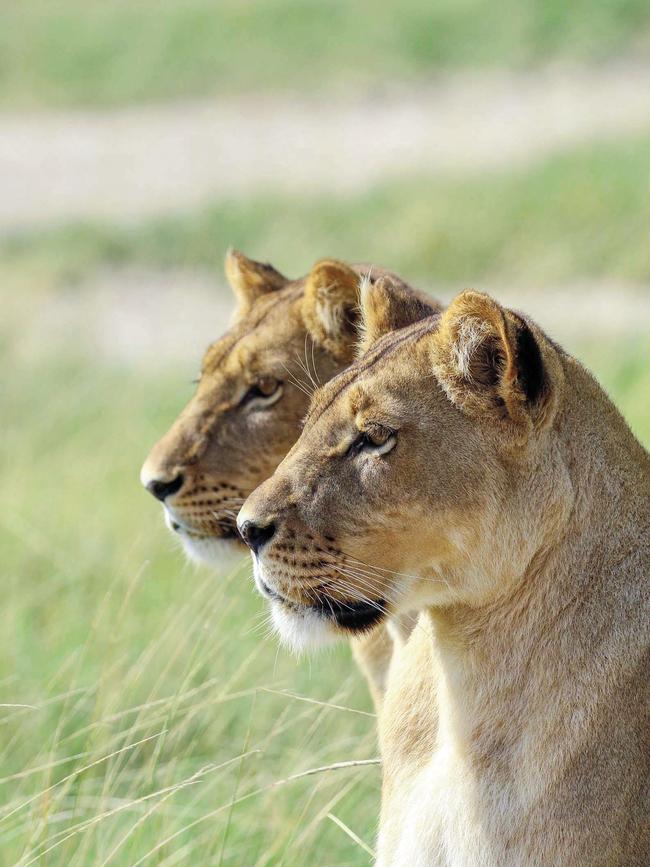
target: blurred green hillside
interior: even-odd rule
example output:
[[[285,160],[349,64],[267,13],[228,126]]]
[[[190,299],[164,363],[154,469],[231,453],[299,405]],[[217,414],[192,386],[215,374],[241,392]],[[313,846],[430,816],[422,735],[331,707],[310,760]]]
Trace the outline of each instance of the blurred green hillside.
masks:
[[[558,0],[506,0],[497,4],[484,0],[444,0],[435,4],[414,0],[397,3],[347,3],[343,0],[185,0],[176,3],[151,0],[9,0],[0,7],[0,104],[26,106],[114,104],[248,90],[351,90],[383,87],[392,80],[412,80],[439,70],[469,67],[524,67],[554,59],[599,61],[638,47],[647,50],[650,31],[650,9],[644,0],[577,0],[571,4]]]

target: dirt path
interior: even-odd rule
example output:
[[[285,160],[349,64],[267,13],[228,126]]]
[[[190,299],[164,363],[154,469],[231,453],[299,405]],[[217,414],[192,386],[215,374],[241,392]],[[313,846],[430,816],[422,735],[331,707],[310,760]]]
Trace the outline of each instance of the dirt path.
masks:
[[[427,86],[354,102],[322,102],[257,98],[227,99],[98,113],[0,114],[0,231],[77,218],[102,217],[123,221],[196,206],[210,199],[268,189],[308,195],[318,191],[347,193],[364,189],[376,181],[416,171],[456,171],[523,164],[571,144],[594,138],[627,134],[650,126],[650,65],[619,63],[598,69],[555,67],[520,76],[484,73],[443,78]]]

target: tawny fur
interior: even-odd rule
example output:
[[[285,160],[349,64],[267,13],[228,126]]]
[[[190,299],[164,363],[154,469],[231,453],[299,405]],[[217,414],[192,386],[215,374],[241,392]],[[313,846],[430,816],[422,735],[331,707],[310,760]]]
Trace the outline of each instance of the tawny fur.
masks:
[[[407,643],[395,650],[379,722],[384,774],[378,857],[380,867],[519,867],[569,865],[580,867],[641,867],[650,861],[650,458],[590,373],[528,321],[482,294],[461,294],[442,315],[389,334],[375,332],[361,359],[315,394],[302,436],[273,476],[249,498],[241,513],[246,520],[275,524],[275,533],[254,563],[257,584],[270,589],[279,627],[293,629],[291,640],[308,644],[314,622],[320,633],[344,634],[333,613],[362,599],[380,605],[388,617],[416,609],[423,612]],[[361,432],[379,426],[394,432],[395,446],[387,453],[353,447]],[[375,322],[374,291],[365,292],[362,318]],[[386,307],[386,288],[379,288],[378,310]],[[328,616],[326,599],[337,605]]]
[[[314,389],[342,370],[354,357],[358,335],[359,282],[364,279],[373,284],[383,278],[407,297],[417,298],[423,316],[440,307],[434,300],[416,292],[395,275],[373,265],[351,265],[332,259],[319,260],[306,277],[290,281],[270,265],[254,261],[231,249],[226,258],[225,272],[238,302],[233,326],[206,351],[196,393],[163,438],[154,446],[141,472],[145,483],[152,479],[171,480],[182,474],[184,481],[179,491],[165,501],[167,520],[193,558],[218,565],[226,555],[243,549],[236,530],[236,516],[244,500],[258,484],[271,475],[297,438]],[[367,655],[367,670],[375,697],[381,695],[392,644],[382,626],[373,634],[364,637],[356,654],[361,661]],[[241,404],[251,385],[270,378],[282,384],[276,399]]]

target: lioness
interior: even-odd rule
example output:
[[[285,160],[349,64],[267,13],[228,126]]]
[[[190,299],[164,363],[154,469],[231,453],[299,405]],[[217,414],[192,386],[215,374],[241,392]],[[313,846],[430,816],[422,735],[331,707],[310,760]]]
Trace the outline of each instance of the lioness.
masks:
[[[272,477],[249,497],[239,516],[240,530],[253,549],[256,585],[269,600],[278,631],[290,644],[306,644],[337,634],[355,634],[387,616],[422,609],[418,627],[393,661],[379,723],[384,769],[378,863],[385,867],[519,867],[523,865],[629,867],[650,862],[650,458],[593,377],[531,322],[480,293],[464,292],[441,314],[395,331],[404,314],[400,299],[387,281],[363,288],[364,355],[314,395],[302,436]]]
[[[316,263],[306,277],[290,281],[270,265],[253,261],[237,251],[228,252],[225,264],[226,275],[239,303],[233,325],[206,351],[196,392],[169,431],[153,448],[140,472],[143,485],[163,504],[166,523],[177,536],[190,556],[214,565],[239,545],[245,551],[236,528],[236,516],[247,495],[270,476],[296,440],[315,385],[327,381],[353,360],[358,334],[358,308],[359,280],[363,277],[371,282],[388,272],[371,265],[352,265],[327,258]],[[379,631],[373,638],[356,641],[354,651],[370,679],[375,701],[379,698],[390,642]],[[404,321],[429,315],[441,306],[391,274],[404,303]]]

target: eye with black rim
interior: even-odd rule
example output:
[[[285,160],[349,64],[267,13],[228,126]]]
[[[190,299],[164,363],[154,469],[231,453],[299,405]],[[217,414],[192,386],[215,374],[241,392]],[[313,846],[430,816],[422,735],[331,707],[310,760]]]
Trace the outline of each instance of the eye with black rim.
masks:
[[[242,399],[241,405],[251,404],[260,405],[270,405],[275,402],[281,397],[282,391],[282,383],[278,380],[272,377],[262,377],[252,384]]]
[[[367,427],[364,431],[360,432],[356,439],[350,445],[348,451],[348,456],[354,456],[363,453],[368,453],[378,455],[382,455],[387,453],[393,449],[396,444],[397,439],[397,435],[395,431],[383,425],[374,424]]]

